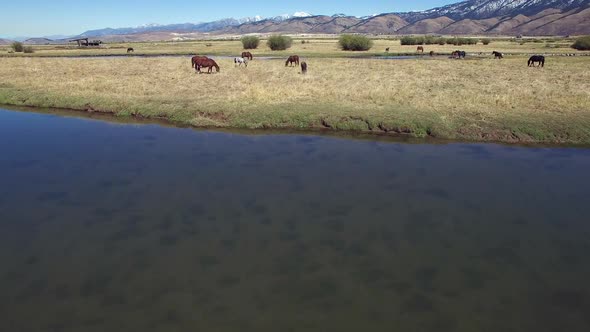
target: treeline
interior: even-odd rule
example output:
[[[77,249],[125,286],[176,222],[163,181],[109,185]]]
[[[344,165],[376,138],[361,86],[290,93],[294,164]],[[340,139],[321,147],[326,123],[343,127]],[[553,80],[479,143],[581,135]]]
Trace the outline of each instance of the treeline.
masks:
[[[474,45],[480,42],[485,45],[487,45],[492,41],[487,38],[482,39],[474,38],[470,38],[456,37],[448,38],[433,36],[406,36],[400,39],[402,45],[443,45],[447,44],[452,45]]]

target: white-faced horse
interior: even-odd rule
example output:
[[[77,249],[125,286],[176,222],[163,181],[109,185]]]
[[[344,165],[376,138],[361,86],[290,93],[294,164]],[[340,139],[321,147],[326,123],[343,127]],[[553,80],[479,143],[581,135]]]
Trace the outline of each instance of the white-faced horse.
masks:
[[[244,64],[246,68],[248,64],[248,60],[244,58],[240,57],[235,57],[234,60],[235,65],[242,66],[240,65]]]

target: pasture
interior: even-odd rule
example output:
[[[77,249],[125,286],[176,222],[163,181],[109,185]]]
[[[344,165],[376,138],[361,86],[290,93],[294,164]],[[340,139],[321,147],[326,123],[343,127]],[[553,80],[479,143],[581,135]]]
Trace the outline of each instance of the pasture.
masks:
[[[355,53],[338,51],[335,39],[313,39],[303,44],[295,41],[291,50],[276,52],[268,51],[265,46],[253,51],[254,59],[247,68],[235,66],[233,58],[242,52],[240,41],[225,41],[170,43],[135,43],[94,50],[37,50],[34,57],[0,57],[0,104],[24,105],[110,112],[120,116],[136,116],[166,119],[175,122],[202,127],[318,129],[325,128],[386,134],[399,133],[420,137],[431,136],[440,138],[513,142],[590,143],[590,57],[549,56],[543,69],[527,67],[527,54],[540,53],[547,49],[539,43],[494,42],[485,46],[425,45],[425,52],[446,53],[459,48],[473,54],[465,60],[453,60],[446,57],[430,57],[408,60],[359,59],[346,57],[379,54],[390,46],[390,53],[414,53],[417,46],[400,46],[399,41],[376,40],[372,51]],[[220,74],[196,74],[188,56],[184,57],[42,58],[43,55],[81,54],[82,52],[112,54],[117,50],[125,54],[131,44],[136,54],[207,54],[213,57],[221,67]],[[286,55],[297,54],[308,64],[308,75],[301,75],[300,68],[285,68]],[[550,48],[551,53],[577,53],[569,48]],[[491,54],[494,49],[506,54],[503,60],[495,60]],[[273,55],[277,59],[256,59],[266,55]]]
[[[242,45],[238,38],[231,40],[206,40],[167,42],[141,42],[119,43],[107,43],[98,48],[78,48],[73,45],[43,45],[33,46],[35,54],[9,53],[9,45],[0,46],[0,56],[80,56],[91,55],[95,56],[108,55],[127,55],[127,50],[130,46],[135,50],[131,55],[188,55],[192,54],[225,55],[238,56],[242,51]],[[390,54],[411,54],[416,53],[417,46],[401,45],[399,38],[374,39],[374,45],[371,50],[362,52],[349,52],[341,51],[338,45],[337,36],[317,37],[294,36],[293,44],[291,48],[285,51],[271,51],[266,44],[266,39],[262,38],[259,48],[253,51],[254,55],[261,56],[286,56],[293,54],[309,57],[344,57],[367,56]],[[564,53],[579,54],[585,53],[569,48],[574,39],[564,38],[525,39],[499,38],[494,40],[488,45],[464,45],[460,46],[450,45],[424,45],[425,53],[432,51],[443,54],[449,54],[458,48],[470,53],[490,53],[495,50],[510,54],[524,54],[543,53],[560,54]],[[389,52],[385,52],[386,48],[389,48]]]

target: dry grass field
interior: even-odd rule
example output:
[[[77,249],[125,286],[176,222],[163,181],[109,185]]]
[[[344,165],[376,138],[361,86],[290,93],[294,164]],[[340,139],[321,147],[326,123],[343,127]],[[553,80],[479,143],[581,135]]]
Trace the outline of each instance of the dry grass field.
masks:
[[[105,44],[99,48],[78,48],[71,45],[45,45],[33,46],[35,53],[31,54],[15,53],[9,53],[9,45],[0,46],[0,56],[63,56],[98,55],[126,55],[127,47],[133,47],[135,51],[132,55],[186,55],[191,54],[226,55],[239,55],[243,49],[240,40],[201,40],[199,41],[160,42],[123,43],[111,43]],[[297,54],[309,57],[346,57],[382,55],[386,54],[385,49],[390,48],[389,54],[411,54],[416,52],[416,46],[401,46],[399,39],[374,39],[374,48],[365,52],[344,52],[339,49],[337,39],[333,38],[307,38],[296,35],[292,48],[286,51],[271,51],[266,45],[266,40],[261,40],[260,47],[252,52],[257,56],[284,56],[288,54]],[[457,49],[465,50],[469,53],[480,53],[488,54],[495,50],[511,54],[521,54],[544,53],[550,54],[571,53],[584,53],[570,48],[573,41],[569,39],[525,39],[521,41],[516,41],[506,38],[492,41],[490,45],[465,45],[461,46],[447,45],[425,45],[425,52],[431,51],[448,54]]]
[[[383,133],[405,133],[415,136],[433,136],[442,138],[515,142],[590,143],[590,57],[549,57],[544,69],[526,67],[526,57],[516,56],[497,61],[490,57],[462,60],[454,60],[442,57],[406,60],[353,59],[341,58],[303,58],[309,63],[309,73],[303,76],[298,68],[286,68],[283,61],[255,59],[247,68],[235,67],[230,57],[216,57],[222,70],[215,74],[196,74],[190,65],[190,57],[56,58],[0,58],[0,104],[43,106],[111,112],[117,115],[130,115],[166,119],[195,126],[247,128],[326,128]]]

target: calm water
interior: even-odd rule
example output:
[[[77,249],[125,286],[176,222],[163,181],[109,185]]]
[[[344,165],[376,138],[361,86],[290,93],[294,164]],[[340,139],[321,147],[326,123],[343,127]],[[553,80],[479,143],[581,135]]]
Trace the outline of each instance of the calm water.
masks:
[[[484,144],[411,144],[298,135],[245,135],[117,123],[33,113],[0,111],[0,330],[13,332],[112,331],[297,331],[491,331],[590,331],[590,174],[590,149],[560,148],[530,148]]]

